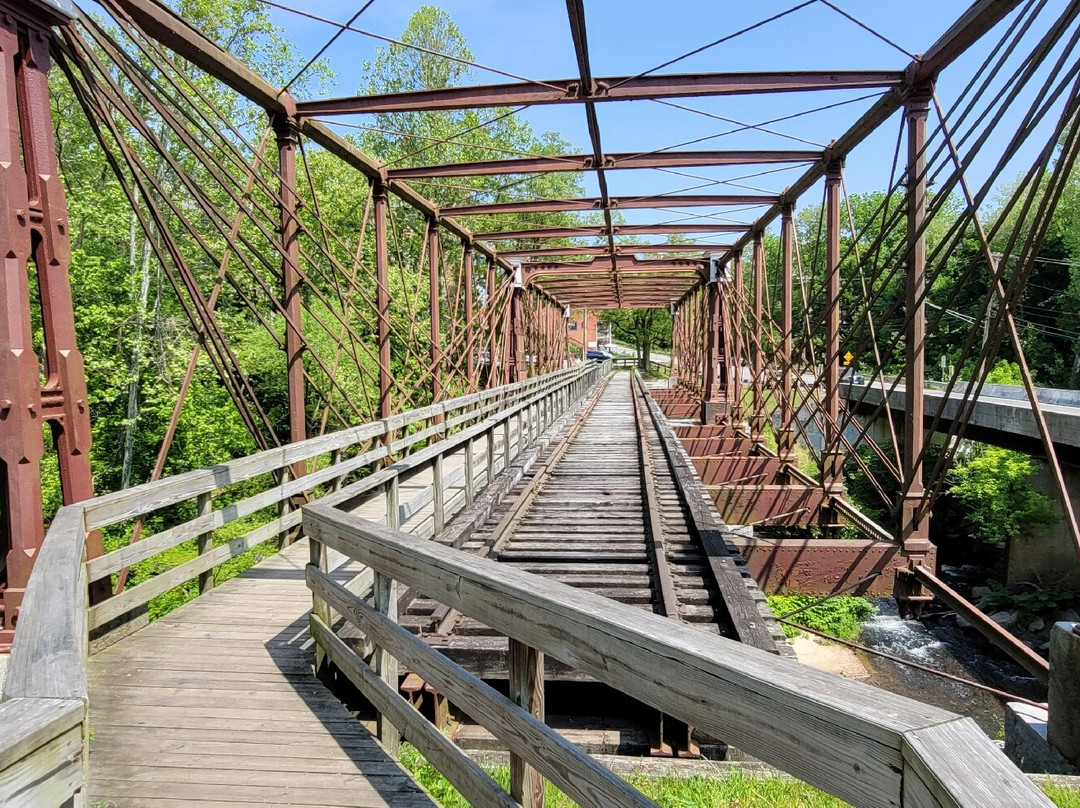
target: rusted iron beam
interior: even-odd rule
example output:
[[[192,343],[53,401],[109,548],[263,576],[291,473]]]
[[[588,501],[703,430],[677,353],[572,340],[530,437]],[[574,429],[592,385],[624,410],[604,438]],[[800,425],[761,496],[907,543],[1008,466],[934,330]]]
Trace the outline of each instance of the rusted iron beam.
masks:
[[[630,77],[607,77],[586,81],[574,79],[468,86],[316,100],[299,105],[300,115],[317,116],[418,111],[438,111],[531,105],[773,93],[884,88],[899,86],[905,78],[902,71],[761,71],[753,72],[653,75]]]
[[[826,235],[825,331],[824,382],[824,446],[822,454],[822,487],[828,497],[837,497],[843,494],[842,468],[845,457],[841,447],[840,420],[840,310],[841,276],[840,223],[841,161],[830,163],[826,176],[825,227]],[[826,507],[822,513],[823,529],[839,523],[840,517],[832,507]],[[825,536],[832,539],[838,536]]]
[[[795,440],[794,423],[795,414],[794,399],[795,390],[793,360],[793,295],[794,237],[793,204],[785,204],[781,216],[781,242],[782,264],[780,268],[781,300],[781,345],[779,359],[781,366],[780,414],[781,422],[777,434],[777,453],[784,464],[795,464],[794,444]]]
[[[602,161],[590,154],[576,154],[479,161],[421,166],[387,170],[387,176],[393,180],[509,174],[523,174],[628,169],[697,167],[713,167],[815,162],[821,158],[821,151],[772,150],[742,150],[738,151],[674,151],[647,153],[604,153]]]
[[[754,194],[698,195],[683,195],[673,194],[626,197],[614,197],[608,200],[608,208],[613,209],[641,209],[764,205],[776,203],[778,197],[774,195]],[[462,216],[556,212],[590,211],[603,209],[603,200],[597,197],[561,200],[551,199],[480,204],[442,209],[443,215]]]
[[[510,305],[509,340],[510,353],[508,363],[508,371],[511,375],[510,381],[515,382],[523,381],[526,377],[524,299],[524,289],[519,280],[515,278]]]
[[[920,564],[914,566],[910,574],[945,603],[950,608],[962,616],[980,633],[1041,681],[1045,683],[1049,680],[1049,663],[1034,651],[954,590],[927,568]]]
[[[608,187],[604,154],[598,118],[594,101],[585,98],[584,107],[592,152],[604,223],[607,229],[606,236],[610,252],[614,253],[613,222],[610,206],[610,192]],[[587,41],[586,22],[583,0],[566,0],[567,13],[579,72],[580,86],[589,88],[594,87]],[[611,269],[616,298],[621,302],[621,293],[615,260],[611,257]]]
[[[441,324],[440,313],[441,313],[440,298],[441,246],[437,222],[433,219],[429,219],[427,225],[427,241],[429,288],[429,354],[431,371],[432,401],[437,402],[443,398],[443,381],[442,374],[443,368]],[[436,423],[441,419],[435,418]]]
[[[932,79],[993,28],[1021,4],[1022,0],[976,0],[952,27],[905,69],[905,86],[915,86]],[[830,161],[845,157],[856,147],[890,118],[902,106],[904,94],[898,87],[884,93],[874,105],[840,137],[832,142],[821,158],[785,190],[782,200],[770,208],[755,224],[755,230],[763,230],[780,215],[783,202],[795,200],[812,187],[825,175]],[[748,235],[734,245],[732,252],[737,252],[750,245],[751,237]]]
[[[477,325],[474,313],[474,256],[471,241],[466,240],[462,242],[463,256],[464,314],[466,333],[465,347],[466,353],[465,369],[468,394],[474,392],[479,388],[479,381],[476,377],[476,343]]]
[[[44,517],[39,464],[44,453],[43,426],[49,424],[54,441],[63,504],[74,503],[93,497],[90,409],[82,356],[77,343],[70,277],[71,250],[65,190],[59,174],[49,92],[51,26],[67,19],[57,4],[0,0],[0,215],[0,239],[6,258],[0,288],[0,530],[0,546],[4,553],[0,646],[8,646],[13,638],[24,591],[43,538]],[[35,304],[39,311],[44,359],[44,382],[31,329]],[[86,536],[86,555],[90,559],[103,553],[101,533],[94,530]],[[110,596],[108,580],[95,583],[89,592],[93,603]],[[29,278],[36,280],[36,300],[30,297]]]
[[[129,18],[141,31],[272,114],[288,113],[281,90],[204,36],[168,6],[156,0],[103,0],[102,4],[110,13]],[[371,180],[385,183],[387,190],[427,217],[434,217],[440,225],[459,238],[471,238],[471,231],[451,216],[444,216],[437,205],[397,178],[388,181],[386,168],[378,161],[359,150],[355,145],[318,121],[305,118],[300,120],[300,132]],[[496,263],[508,274],[512,266],[487,245],[475,244],[476,251]]]
[[[597,225],[569,226],[558,226],[512,231],[500,231],[475,234],[474,239],[486,241],[493,241],[523,239],[544,239],[586,237],[604,237],[622,235],[666,235],[717,232],[722,233],[742,233],[751,225],[702,222],[693,224],[649,224],[617,225],[610,227]]]
[[[931,89],[925,86],[920,92],[911,94],[905,103],[908,134],[907,187],[906,199],[907,217],[907,239],[905,292],[907,317],[905,339],[905,427],[904,436],[902,501],[897,504],[901,512],[899,537],[909,555],[929,552],[929,518],[919,507],[924,494],[923,480],[925,344],[926,238],[925,228],[928,184],[926,174],[926,127]]]
[[[611,254],[607,245],[587,246],[572,245],[558,247],[526,248],[514,250],[500,250],[499,255],[505,258],[535,258],[585,256],[607,257]],[[660,244],[616,244],[614,255],[630,255],[696,252],[708,253],[729,250],[730,244],[658,243]]]
[[[672,258],[656,259],[638,259],[632,255],[612,256],[619,271],[656,272],[665,272],[671,270],[687,272],[699,272],[705,262],[701,260]],[[588,261],[540,262],[522,265],[527,276],[553,275],[594,274],[601,271],[608,271],[609,266],[606,260],[594,259]]]
[[[374,212],[376,282],[377,317],[379,407],[379,418],[387,418],[392,412],[391,392],[394,382],[391,366],[390,341],[390,296],[388,250],[387,213],[388,199],[386,185],[379,181],[375,181],[372,188]]]
[[[745,359],[743,355],[744,339],[743,332],[743,294],[744,280],[741,254],[735,254],[732,258],[733,292],[732,301],[728,309],[731,314],[731,339],[733,356],[731,360],[732,368],[731,419],[736,426],[743,425],[745,418],[743,403],[743,366]]]
[[[750,433],[752,441],[757,445],[764,442],[765,413],[765,394],[764,385],[765,359],[761,340],[751,340],[752,394],[752,406],[753,412],[750,422]],[[754,300],[753,301],[753,321],[747,331],[755,331],[763,337],[765,333],[764,320],[764,290],[766,278],[765,255],[762,230],[753,232],[752,249]]]
[[[273,115],[272,122],[278,147],[279,161],[279,194],[281,199],[279,232],[283,248],[282,253],[283,307],[287,314],[285,326],[285,345],[289,416],[289,434],[291,443],[306,440],[306,404],[303,356],[305,341],[301,331],[301,281],[299,263],[299,241],[296,151],[299,144],[299,132],[295,116],[288,112]],[[306,473],[306,462],[300,461],[289,468],[294,480]],[[287,111],[294,107],[290,93],[284,92],[281,97]]]

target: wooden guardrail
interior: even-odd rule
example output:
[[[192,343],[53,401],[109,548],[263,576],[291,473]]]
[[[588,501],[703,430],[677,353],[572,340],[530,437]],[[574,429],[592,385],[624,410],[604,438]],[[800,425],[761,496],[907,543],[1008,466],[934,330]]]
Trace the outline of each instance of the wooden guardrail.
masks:
[[[211,570],[239,554],[300,527],[301,511],[288,507],[299,497],[310,500],[331,496],[336,504],[354,503],[370,492],[393,489],[402,478],[430,467],[439,467],[446,453],[477,440],[486,440],[490,453],[495,428],[504,429],[504,457],[493,459],[491,468],[505,467],[550,419],[550,414],[582,394],[604,370],[601,366],[584,365],[451,400],[327,435],[97,498],[86,503],[86,528],[92,530],[141,518],[161,509],[194,502],[196,515],[144,539],[88,561],[87,574],[91,583],[194,539],[199,541],[199,555],[89,608],[89,626],[93,630],[123,616],[176,587],[201,576],[202,589],[212,586]],[[214,543],[211,535],[242,519],[262,523],[224,543]],[[418,508],[422,503],[398,503],[389,523],[399,525],[401,508]],[[290,471],[300,462],[311,466],[309,473],[292,480]],[[466,460],[466,493],[476,484]],[[515,445],[508,440],[512,418],[519,437]],[[439,501],[436,508],[437,523],[445,506]],[[371,474],[378,464],[389,465]]]
[[[301,527],[301,510],[285,510],[298,497],[328,497],[339,506],[357,502],[364,496],[381,492],[389,500],[399,481],[428,468],[436,469],[430,491],[390,509],[389,525],[435,499],[432,529],[458,511],[500,471],[538,442],[546,426],[562,416],[611,370],[607,363],[589,363],[416,410],[61,508],[46,534],[22,605],[0,707],[0,805],[57,806],[79,801],[87,779],[87,661],[90,631],[128,614],[175,587],[198,578],[201,592],[212,587],[214,567],[250,548]],[[125,567],[156,558],[189,541],[196,557],[130,586],[99,605],[88,606],[88,582],[112,577]],[[157,512],[181,516],[151,535],[89,561],[82,560],[87,531],[126,526]],[[459,475],[440,473],[444,456],[467,446],[466,458],[478,440],[487,443],[489,463],[475,474],[468,459]],[[242,520],[262,522],[239,536],[216,542],[214,533]],[[310,473],[292,480],[288,471],[299,463],[312,463]],[[494,458],[495,430],[502,430],[501,454]],[[453,500],[446,491],[453,483],[465,489]]]
[[[611,359],[613,367],[618,368],[635,368],[642,369],[642,363],[637,357],[617,356]],[[656,376],[668,376],[670,369],[669,365],[657,361],[650,358],[646,364],[650,373]]]
[[[542,722],[542,677],[544,653],[799,778],[860,806],[983,808],[987,806],[1049,806],[1053,804],[1008,761],[972,720],[789,660],[602,597],[366,521],[321,502],[304,507],[304,530],[313,543],[345,554],[376,571],[374,604],[347,591],[314,564],[306,574],[313,593],[363,632],[375,646],[372,667],[348,647],[318,613],[311,617],[312,632],[320,649],[380,710],[382,738],[396,745],[398,729],[476,806],[507,806],[506,795],[451,742],[427,724],[397,693],[397,661],[423,677],[511,749],[512,799],[528,807],[542,804],[542,775],[583,806],[654,805]],[[509,700],[396,624],[394,592],[396,585],[410,586],[510,637],[510,696]]]
[[[88,726],[86,667],[87,632],[86,623],[87,585],[82,558],[86,533],[81,505],[61,507],[42,545],[21,608],[0,706],[0,806],[60,806],[81,792],[86,781]]]

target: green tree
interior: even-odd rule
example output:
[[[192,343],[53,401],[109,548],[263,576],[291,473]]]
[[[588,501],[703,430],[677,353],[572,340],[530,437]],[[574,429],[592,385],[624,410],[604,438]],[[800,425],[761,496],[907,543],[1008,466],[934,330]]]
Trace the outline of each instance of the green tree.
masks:
[[[1047,523],[1053,518],[1049,499],[1031,487],[1030,478],[1036,471],[1035,463],[1027,455],[992,446],[979,447],[973,457],[953,468],[949,475],[950,487],[947,494],[966,506],[967,521],[979,539],[992,543],[1003,543],[1019,535],[1023,530]]]

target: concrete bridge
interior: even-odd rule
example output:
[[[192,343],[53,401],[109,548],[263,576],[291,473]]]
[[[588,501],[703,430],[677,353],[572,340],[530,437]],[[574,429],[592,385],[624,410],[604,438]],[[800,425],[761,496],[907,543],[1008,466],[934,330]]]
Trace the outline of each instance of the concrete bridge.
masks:
[[[1000,385],[984,385],[975,401],[968,417],[964,419],[966,438],[1038,456],[1045,456],[1042,440],[1024,387]],[[1074,468],[1080,467],[1080,391],[1038,388],[1038,397],[1059,459]],[[883,387],[882,383],[841,384],[841,394],[851,411],[864,416],[884,414],[883,403],[887,397],[890,408],[898,412],[905,412],[906,398],[904,385],[886,382]],[[923,390],[924,425],[929,428],[936,417],[941,419],[940,430],[947,431],[958,418],[962,407],[967,407],[966,385],[958,385],[949,393],[935,385]]]

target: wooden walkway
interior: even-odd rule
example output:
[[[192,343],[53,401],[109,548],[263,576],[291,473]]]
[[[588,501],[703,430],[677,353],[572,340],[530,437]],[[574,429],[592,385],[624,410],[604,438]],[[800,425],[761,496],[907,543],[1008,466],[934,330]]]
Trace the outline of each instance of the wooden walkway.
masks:
[[[302,575],[310,553],[304,540],[90,658],[91,781],[89,806],[139,807],[250,805],[285,806],[348,806],[408,808],[436,805],[315,677],[307,614],[311,600]]]

